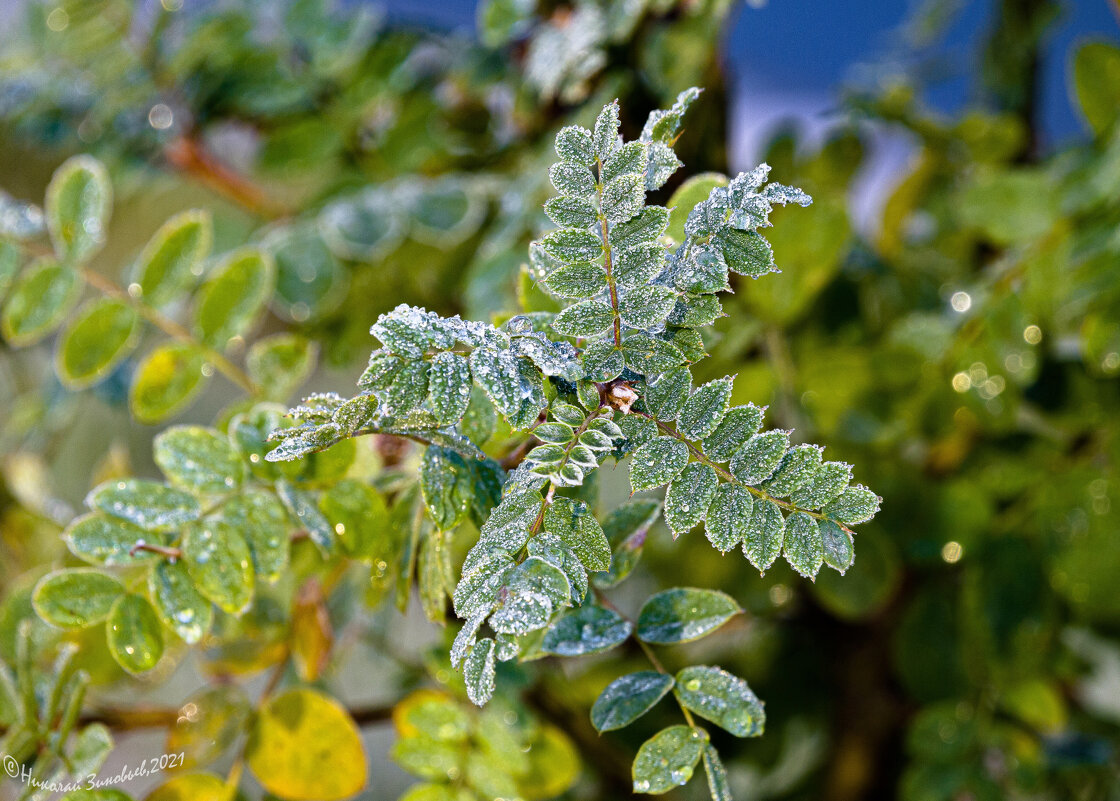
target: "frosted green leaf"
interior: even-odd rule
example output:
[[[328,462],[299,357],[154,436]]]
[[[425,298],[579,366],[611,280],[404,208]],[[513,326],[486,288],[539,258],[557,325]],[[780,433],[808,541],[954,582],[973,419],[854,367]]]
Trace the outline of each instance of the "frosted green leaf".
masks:
[[[594,193],[596,182],[593,174],[588,167],[574,162],[561,161],[552,165],[549,171],[550,181],[561,195],[571,197],[588,197]]]
[[[646,713],[672,689],[675,681],[671,675],[654,671],[640,671],[620,677],[609,684],[598,697],[591,710],[591,722],[598,732],[622,729]]]
[[[562,447],[556,444],[547,443],[535,448],[527,454],[526,461],[543,465],[557,465],[564,460],[567,454],[566,450]]]
[[[424,501],[429,514],[437,529],[444,531],[452,529],[466,516],[470,506],[471,494],[470,478],[467,466],[462,457],[453,451],[435,445],[427,447],[421,465],[419,483]]]
[[[235,495],[223,505],[221,512],[222,519],[237,530],[249,547],[255,574],[260,579],[273,583],[283,575],[289,561],[289,519],[284,507],[273,495],[262,491],[246,490]],[[376,516],[371,512],[371,517],[376,520]]]
[[[600,525],[585,503],[562,497],[556,497],[545,510],[543,521],[543,530],[556,536],[571,548],[576,553],[587,570],[593,572],[609,570],[611,555],[610,546]]]
[[[507,552],[492,549],[481,556],[475,557],[473,563],[465,564],[461,578],[453,593],[454,608],[458,617],[466,619],[484,613],[488,614],[494,603],[498,589],[504,583],[507,576],[514,566],[513,560]]]
[[[773,563],[781,553],[784,540],[786,522],[777,504],[767,499],[755,499],[747,530],[743,542],[743,551],[748,560],[761,572],[765,572]]]
[[[622,352],[614,346],[613,342],[594,342],[585,349],[581,358],[589,380],[603,382],[611,381],[619,376],[625,367],[625,361]]]
[[[625,339],[622,344],[622,352],[627,366],[640,374],[648,376],[655,375],[683,364],[686,360],[680,350],[670,342],[643,334],[636,334]]]
[[[249,376],[272,400],[283,401],[303,383],[314,369],[318,354],[318,346],[302,336],[291,333],[280,333],[259,340],[251,346],[246,356],[246,365]]]
[[[607,288],[606,275],[601,265],[588,262],[579,262],[572,264],[564,265],[550,273],[543,283],[548,290],[561,297],[570,298],[590,298]]]
[[[881,499],[872,491],[861,485],[857,485],[846,488],[839,498],[825,506],[823,511],[827,516],[847,525],[853,525],[868,521],[878,512]]]
[[[553,321],[553,330],[563,335],[575,337],[589,337],[604,331],[612,326],[615,318],[615,313],[609,305],[596,300],[587,300],[570,306],[562,311]]]
[[[527,360],[515,357],[508,352],[489,347],[479,347],[474,350],[469,358],[474,379],[484,390],[496,407],[514,428],[526,428],[535,423],[537,416],[548,404],[543,392],[543,379],[538,369]]]
[[[694,462],[687,465],[678,477],[670,484],[666,495],[664,509],[665,520],[675,538],[681,534],[686,533],[703,521],[717,489],[719,482],[714,470],[710,465]]]
[[[165,221],[144,247],[133,268],[133,281],[139,288],[141,297],[146,304],[159,308],[177,299],[202,272],[203,264],[212,246],[213,228],[210,213],[203,210],[189,210],[180,213]]]
[[[643,330],[660,329],[676,303],[677,295],[674,291],[666,287],[655,285],[650,285],[633,289],[626,293],[619,302],[619,312],[624,324]]]
[[[844,574],[854,561],[854,544],[851,534],[831,520],[822,520],[818,522],[822,541],[824,563],[841,573]]]
[[[574,405],[560,402],[553,404],[550,410],[551,416],[558,421],[572,427],[577,427],[583,424],[586,416],[585,412]]]
[[[622,176],[628,174],[640,177],[644,176],[647,160],[647,144],[637,141],[632,141],[621,146],[604,162],[599,182],[605,185]],[[644,180],[643,182],[643,196],[644,194]]]
[[[697,328],[712,324],[721,317],[725,316],[719,298],[714,295],[686,295],[679,297],[667,320],[669,325]]]
[[[643,445],[655,439],[659,432],[656,424],[653,420],[637,415],[625,415],[619,421],[618,425],[623,433],[623,441],[619,444],[618,451],[623,455],[633,452]]]
[[[106,377],[124,360],[136,345],[140,328],[140,315],[133,307],[121,300],[102,298],[93,300],[82,308],[75,319],[66,326],[61,335],[56,356],[56,369],[61,381],[71,389],[85,388]]]
[[[148,601],[137,595],[122,595],[113,606],[106,621],[107,641],[110,653],[115,661],[126,671],[133,674],[143,673],[155,667],[163,654],[164,644],[161,626],[158,618]]]
[[[230,614],[239,615],[248,608],[253,596],[254,578],[251,554],[247,544],[236,528],[224,521],[208,520],[190,524],[184,528],[181,547],[185,564],[198,592]]]
[[[112,188],[107,171],[99,161],[86,155],[69,158],[54,172],[46,192],[45,208],[47,224],[55,250],[61,256],[72,262],[86,261],[103,247],[112,202]]]
[[[739,480],[748,485],[757,485],[768,479],[776,470],[789,446],[789,432],[784,430],[772,430],[752,436],[736,453],[730,462],[729,467],[733,475]]]
[[[566,575],[559,567],[540,557],[530,556],[508,574],[505,586],[499,596],[497,606],[489,621],[491,628],[496,632],[513,635],[523,635],[546,627],[555,609],[571,604],[571,585]]]
[[[601,433],[612,440],[618,440],[624,436],[621,427],[608,417],[600,417],[588,423],[588,432],[592,432]]]
[[[681,328],[669,329],[670,340],[688,362],[696,362],[708,357],[701,334],[696,329]]]
[[[562,196],[552,198],[546,202],[544,209],[548,217],[558,228],[588,228],[596,223],[598,217],[594,206],[588,201],[579,197]]]
[[[108,616],[113,605],[125,592],[124,586],[115,578],[92,568],[73,568],[50,572],[37,583],[32,594],[32,603],[38,616],[51,625],[65,629],[83,628],[100,622]]]
[[[557,134],[555,140],[555,150],[559,158],[563,160],[577,163],[589,166],[595,162],[596,155],[592,141],[592,132],[580,126],[568,126],[561,129]]]
[[[658,141],[671,144],[675,139],[684,115],[690,106],[699,96],[702,90],[696,87],[689,87],[678,94],[672,106],[668,109],[651,111],[641,133],[641,141]]]
[[[308,536],[324,556],[333,555],[336,544],[336,533],[318,507],[310,495],[296,488],[290,482],[282,480],[277,483],[275,489],[280,500],[288,512],[307,532]]]
[[[404,304],[400,304],[392,310],[379,316],[369,331],[390,351],[416,358],[421,357],[427,349],[449,350],[459,338],[467,334],[465,324],[458,318],[444,318],[433,312]],[[479,326],[489,334],[494,332],[486,326]]]
[[[616,284],[623,289],[646,285],[658,275],[665,265],[665,252],[660,245],[640,246],[614,254],[613,274]]]
[[[647,386],[643,399],[646,411],[659,421],[668,422],[675,420],[683,407],[691,391],[692,377],[688,368],[682,367],[665,372]]]
[[[540,513],[543,501],[539,493],[532,491],[508,494],[493,511],[481,528],[479,542],[487,547],[499,548],[508,553],[514,553],[524,546],[529,536],[529,532]]]
[[[630,469],[630,483],[633,492],[655,488],[668,483],[680,475],[688,462],[689,456],[686,444],[669,436],[660,436],[642,446],[632,454]]]
[[[797,506],[808,509],[817,510],[838,499],[848,486],[851,479],[851,465],[839,462],[826,462],[811,478],[798,486],[790,495],[790,500]]]
[[[771,247],[764,237],[754,231],[742,231],[731,228],[727,228],[720,231],[713,240],[721,249],[725,262],[730,269],[739,274],[757,278],[770,272],[776,271]]]
[[[721,591],[693,588],[673,588],[656,594],[647,599],[640,612],[637,624],[637,636],[645,642],[659,644],[671,644],[699,639],[711,633],[742,611],[734,599]]]
[[[142,529],[122,519],[96,512],[78,518],[69,524],[62,535],[70,552],[87,563],[111,566],[129,566],[159,558],[157,554],[145,551],[132,552],[135,546],[142,543],[167,544],[165,536]]]
[[[721,253],[708,246],[696,246],[682,257],[673,261],[673,270],[671,277],[675,286],[682,291],[699,294],[730,291],[728,267]]]
[[[151,531],[172,528],[199,518],[201,511],[198,500],[192,494],[155,482],[138,479],[125,479],[103,483],[92,490],[85,499],[86,505]]]
[[[594,384],[592,379],[577,381],[576,388],[577,400],[584,408],[590,412],[598,412],[605,404],[598,387]],[[595,347],[594,343],[591,347]]]
[[[592,142],[596,157],[603,162],[611,156],[619,146],[619,133],[620,121],[618,101],[614,100],[602,109],[595,122],[592,135]]]
[[[569,462],[578,465],[586,471],[594,470],[598,465],[598,460],[594,452],[585,445],[578,444],[569,451],[568,458]]]
[[[476,705],[481,706],[487,703],[492,696],[495,688],[495,642],[489,638],[483,638],[474,644],[464,662],[463,673],[468,698]]]
[[[199,426],[173,426],[156,437],[153,447],[153,453],[156,464],[172,483],[205,494],[218,494],[233,491],[245,478],[245,465],[227,438],[215,430]]]
[[[186,343],[172,342],[156,347],[141,362],[135,372],[129,395],[130,410],[139,422],[153,424],[177,413],[187,406],[204,386],[205,378],[205,361],[201,352],[195,347]]]
[[[382,403],[382,409],[386,414],[400,416],[412,411],[423,402],[429,391],[429,363],[420,360],[404,363],[395,371],[386,388],[379,393]]]
[[[712,434],[723,420],[728,408],[733,381],[733,377],[726,377],[702,385],[693,391],[680,413],[677,422],[678,431],[687,438],[693,440],[702,439]]]
[[[822,536],[817,520],[803,512],[795,512],[787,518],[783,551],[786,561],[803,577],[811,578],[816,576],[823,562],[824,550]]]
[[[643,245],[647,246],[656,245],[660,252],[659,238],[665,233],[669,217],[669,210],[660,206],[644,207],[635,217],[611,227],[608,238],[613,250],[623,251]]]
[[[722,553],[726,553],[740,544],[748,534],[753,510],[754,502],[749,492],[737,484],[731,483],[724,483],[717,488],[707,512],[706,521],[706,535],[711,544]]]
[[[8,342],[17,347],[30,345],[45,337],[61,324],[79,300],[84,286],[80,274],[71,268],[49,259],[41,259],[24,270],[15,281],[0,313],[0,331]]]
[[[610,650],[623,642],[629,637],[632,627],[630,623],[612,610],[596,605],[588,604],[562,617],[549,628],[542,642],[542,648],[545,652],[562,656],[578,656]]]
[[[642,744],[635,758],[632,768],[633,788],[636,793],[662,794],[685,784],[691,779],[696,766],[709,739],[707,732],[702,729],[681,725],[676,725],[664,729]]]
[[[533,432],[536,437],[544,442],[565,445],[571,442],[575,435],[573,428],[565,423],[547,422],[536,427]]]
[[[545,531],[531,539],[527,547],[529,555],[538,557],[558,567],[567,577],[570,587],[572,604],[582,603],[589,587],[588,574],[581,561],[574,551],[556,536]]]
[[[332,412],[331,419],[342,436],[351,435],[368,425],[378,410],[379,404],[377,397],[369,394],[362,394],[342,402]]]
[[[164,625],[173,631],[188,644],[197,644],[212,626],[213,610],[211,603],[197,591],[185,565],[181,563],[164,560],[153,566],[148,578],[148,584],[151,601],[157,615]]]
[[[639,213],[643,207],[645,198],[645,186],[643,178],[638,175],[621,175],[613,180],[603,188],[600,204],[604,215],[609,223],[619,223],[629,220]]]
[[[602,257],[602,242],[598,236],[587,230],[576,228],[563,228],[548,233],[540,242],[542,249],[549,255],[563,263],[594,261]]]
[[[676,692],[680,700],[687,708],[738,737],[750,737],[759,736],[764,732],[765,714],[762,703],[744,680],[717,667],[709,666],[689,666],[678,672],[676,676]]]
[[[822,463],[822,448],[816,445],[804,444],[793,447],[786,453],[773,476],[766,483],[765,488],[768,494],[782,498],[789,497],[794,490],[810,481],[820,468]]]
[[[217,349],[224,349],[232,338],[242,335],[250,328],[272,294],[275,282],[275,263],[270,253],[254,248],[246,247],[235,251],[225,257],[215,268],[199,292],[194,311],[194,331],[202,342]]]
[[[595,451],[610,451],[614,446],[612,438],[606,434],[596,430],[588,430],[579,435],[579,443],[585,447]]]
[[[715,748],[710,743],[704,747],[703,762],[709,789],[710,798],[714,801],[733,801],[726,770]]]
[[[438,419],[442,424],[449,425],[457,423],[466,411],[471,395],[471,376],[469,364],[466,357],[446,351],[435,355],[431,362],[428,385],[431,405]]]
[[[485,391],[478,387],[472,387],[469,404],[459,424],[459,428],[463,435],[473,442],[481,445],[487,442],[493,434],[497,419],[497,414]]]

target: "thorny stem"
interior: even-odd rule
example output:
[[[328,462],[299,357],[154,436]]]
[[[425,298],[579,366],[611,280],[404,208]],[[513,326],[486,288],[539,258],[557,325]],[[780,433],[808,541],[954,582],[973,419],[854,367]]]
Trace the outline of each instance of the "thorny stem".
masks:
[[[671,675],[657,656],[651,646],[635,635],[635,640],[652,666],[660,673],[666,675]],[[613,611],[622,618],[630,623],[632,630],[637,630],[634,621],[617,607],[607,596],[601,588],[593,587],[594,592],[597,599],[601,604]],[[686,721],[691,728],[696,728],[696,722],[691,712],[674,692],[674,697]]]

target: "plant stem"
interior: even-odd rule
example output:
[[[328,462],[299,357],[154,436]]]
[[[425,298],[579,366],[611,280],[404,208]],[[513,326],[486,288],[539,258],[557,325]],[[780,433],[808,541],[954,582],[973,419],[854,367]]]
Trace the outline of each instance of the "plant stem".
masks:
[[[217,193],[237,203],[259,217],[277,219],[291,216],[291,211],[271,198],[262,188],[218,160],[204,148],[194,135],[179,137],[168,144],[164,151],[165,158],[173,167],[195,178]]]

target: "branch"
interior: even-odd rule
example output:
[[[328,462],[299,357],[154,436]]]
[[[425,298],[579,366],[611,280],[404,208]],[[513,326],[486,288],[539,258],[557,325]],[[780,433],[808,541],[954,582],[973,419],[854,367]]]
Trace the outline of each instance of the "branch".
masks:
[[[184,136],[170,142],[163,152],[168,163],[180,171],[195,178],[218,194],[239,204],[258,216],[273,219],[292,216],[291,210],[271,197],[266,191],[210,154],[194,136]]]

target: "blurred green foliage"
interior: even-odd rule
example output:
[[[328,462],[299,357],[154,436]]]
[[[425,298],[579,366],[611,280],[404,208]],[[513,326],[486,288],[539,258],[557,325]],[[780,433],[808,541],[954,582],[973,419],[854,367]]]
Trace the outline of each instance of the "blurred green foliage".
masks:
[[[1116,799],[1120,782],[1120,632],[1117,410],[1120,406],[1120,235],[1120,51],[1115,40],[1085,43],[1069,54],[1069,87],[1087,123],[1081,141],[1056,153],[1041,151],[1035,133],[1038,53],[1057,3],[1001,2],[985,52],[978,102],[954,120],[924,109],[906,76],[845,98],[845,122],[818,148],[791,131],[775,136],[765,157],[777,178],[814,196],[809,209],[777,210],[769,237],[784,275],[757,282],[736,278],[696,380],[740,374],[731,403],[770,404],[770,418],[860,466],[860,475],[884,497],[883,513],[858,534],[854,567],[807,583],[779,564],[760,578],[744,560],[718,557],[696,532],[674,541],[663,524],[633,521],[611,545],[648,539],[630,607],[687,572],[728,593],[746,610],[722,637],[665,651],[669,671],[705,661],[746,677],[766,704],[767,736],[742,742],[711,728],[737,798]],[[50,173],[71,154],[90,151],[109,165],[116,194],[107,240],[86,268],[127,292],[145,243],[172,213],[203,206],[212,215],[215,253],[249,243],[275,265],[271,293],[244,325],[276,344],[268,358],[238,342],[219,355],[251,379],[233,395],[226,384],[171,389],[197,402],[181,420],[217,424],[258,457],[251,480],[347,481],[326,507],[347,555],[367,565],[333,574],[308,537],[293,544],[290,579],[268,587],[241,618],[218,611],[197,662],[217,682],[271,668],[278,682],[313,682],[307,704],[328,720],[355,667],[377,684],[373,705],[350,709],[359,726],[377,722],[396,700],[394,759],[430,785],[439,755],[447,757],[437,790],[419,784],[409,799],[466,798],[456,766],[482,765],[468,786],[531,797],[610,798],[629,793],[629,760],[646,738],[678,718],[659,706],[631,728],[598,736],[587,718],[596,696],[621,673],[648,667],[636,649],[577,661],[499,665],[500,711],[467,706],[460,677],[388,605],[417,562],[422,583],[455,571],[474,538],[468,523],[437,549],[387,565],[373,547],[384,529],[418,538],[417,452],[388,440],[344,442],[285,473],[258,461],[279,411],[245,401],[284,400],[311,371],[315,347],[329,366],[352,368],[369,351],[368,326],[400,301],[477,318],[542,300],[520,271],[530,241],[542,230],[553,135],[564,123],[590,124],[604,102],[619,96],[627,127],[692,83],[706,86],[676,147],[690,174],[725,170],[726,105],[713,42],[732,9],[724,2],[538,4],[501,0],[481,4],[478,40],[397,29],[355,10],[332,11],[311,2],[185,8],[111,1],[31,5],[29,25],[0,50],[4,188],[16,198],[41,199]],[[133,424],[127,400],[152,352],[195,358],[159,325],[137,326],[122,303],[90,310],[101,321],[70,360],[64,338],[15,351],[19,333],[0,350],[3,474],[0,496],[0,658],[16,669],[0,675],[5,750],[41,766],[71,746],[58,741],[61,701],[86,692],[83,735],[95,762],[105,756],[108,730],[135,725],[108,691],[129,683],[98,631],[63,632],[38,620],[31,590],[50,569],[78,564],[57,538],[87,490],[110,479],[152,475],[151,430]],[[227,798],[222,778],[251,726],[253,704],[236,691],[205,689],[162,720],[194,774],[177,777],[152,798]],[[855,223],[848,202],[861,165],[873,155],[872,125],[905,132],[916,149],[869,233]],[[38,243],[49,224],[34,207],[4,199],[0,231],[7,241]],[[606,472],[585,499],[609,509],[625,498],[624,482]],[[88,681],[48,670],[63,643],[73,643]],[[186,320],[200,277],[187,270],[167,316]],[[7,242],[0,251],[0,291],[6,292],[23,260]],[[168,640],[157,678],[187,662],[185,645]],[[703,797],[696,781],[668,797]],[[129,354],[108,346],[114,330]]]

